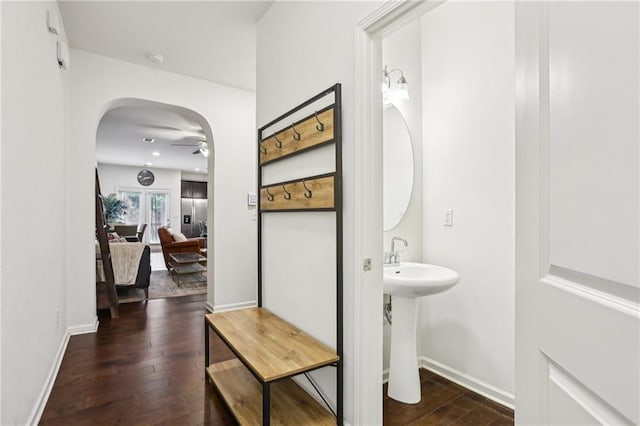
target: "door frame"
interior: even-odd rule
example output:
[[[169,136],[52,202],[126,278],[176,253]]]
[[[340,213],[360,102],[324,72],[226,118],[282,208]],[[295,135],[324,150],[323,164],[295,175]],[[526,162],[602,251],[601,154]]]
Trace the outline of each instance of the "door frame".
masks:
[[[355,30],[355,163],[355,200],[354,247],[355,259],[353,320],[354,328],[353,382],[354,388],[353,415],[353,425],[382,424],[383,419],[382,404],[382,373],[383,369],[382,354],[383,331],[382,308],[382,255],[383,251],[382,188],[382,96],[380,88],[382,65],[382,38],[441,4],[445,0],[427,0],[417,1],[402,0],[388,2],[358,23]],[[367,260],[371,261],[370,271],[365,266]]]

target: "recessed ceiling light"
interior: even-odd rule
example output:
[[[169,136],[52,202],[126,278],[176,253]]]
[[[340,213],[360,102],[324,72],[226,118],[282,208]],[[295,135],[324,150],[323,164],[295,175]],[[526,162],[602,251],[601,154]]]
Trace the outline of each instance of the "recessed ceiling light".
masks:
[[[155,151],[151,153],[153,154],[151,155],[156,156],[160,156],[160,153],[156,151]]]
[[[143,142],[150,143],[154,143],[155,141],[155,139],[154,138],[144,137],[142,139]]]
[[[200,171],[200,168],[196,168],[193,170],[197,171]]]
[[[144,163],[145,167],[146,165],[147,167],[152,165],[152,163],[150,162]]]

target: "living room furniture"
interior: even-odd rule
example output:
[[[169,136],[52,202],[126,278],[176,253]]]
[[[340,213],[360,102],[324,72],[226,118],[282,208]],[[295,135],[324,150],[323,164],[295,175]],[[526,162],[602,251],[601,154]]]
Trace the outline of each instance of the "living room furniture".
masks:
[[[116,288],[121,288],[130,287],[143,289],[145,293],[145,298],[148,298],[148,290],[150,283],[151,270],[150,253],[150,246],[137,242],[110,242],[109,247],[113,271],[114,281]],[[98,262],[96,273],[98,280],[102,279],[104,275],[101,262]],[[96,254],[98,259],[101,251],[97,249]]]
[[[176,241],[170,229],[166,227],[160,227],[158,230],[158,234],[160,241],[167,270],[171,270],[171,262],[170,255],[174,253],[196,253],[206,257],[207,255],[204,238],[192,238],[181,241]]]
[[[170,261],[171,269],[169,270],[173,276],[177,278],[177,285],[180,287],[181,279],[191,275],[199,275],[201,280],[188,282],[206,282],[206,270],[207,272],[206,264],[207,258],[197,253],[170,253]]]
[[[136,233],[137,239],[139,242],[143,242],[144,233],[148,225],[146,223],[138,225]]]
[[[137,236],[136,234],[138,229],[138,225],[133,225],[115,224],[117,225],[113,225],[114,232],[118,234],[121,237],[125,238],[130,237],[134,237],[136,242],[137,240]]]

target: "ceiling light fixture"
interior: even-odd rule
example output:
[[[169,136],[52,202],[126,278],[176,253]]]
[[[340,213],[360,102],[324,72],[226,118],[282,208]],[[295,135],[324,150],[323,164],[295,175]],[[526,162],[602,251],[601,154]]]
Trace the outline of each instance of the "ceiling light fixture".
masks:
[[[193,170],[197,171],[200,171],[200,168],[196,168]]]
[[[200,140],[198,143],[198,149],[191,154],[201,154],[205,157],[209,156],[208,144],[207,144],[206,140]]]
[[[144,166],[148,166],[147,167],[152,165],[152,163],[150,162],[146,162],[148,163],[144,163]]]
[[[160,153],[156,151],[152,152],[152,155],[158,157],[156,156],[160,156]]]
[[[409,99],[408,87],[408,83],[404,76],[403,72],[399,69],[388,70],[386,64],[383,71],[382,85],[383,99],[383,104],[388,105],[396,101]],[[401,75],[397,82],[397,86],[392,89],[390,75],[397,70]]]
[[[155,139],[154,138],[144,137],[142,139],[143,142],[148,143],[154,143],[155,141]]]

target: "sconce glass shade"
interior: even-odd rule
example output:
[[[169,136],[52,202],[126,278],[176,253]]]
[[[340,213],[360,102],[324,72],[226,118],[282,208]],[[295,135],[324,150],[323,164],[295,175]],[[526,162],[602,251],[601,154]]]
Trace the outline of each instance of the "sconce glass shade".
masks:
[[[381,85],[384,105],[388,105],[401,100],[409,100],[408,83],[400,69],[396,69],[388,71],[386,65],[383,71],[383,77]],[[401,75],[397,82],[396,86],[392,88],[391,85],[391,81],[389,75],[397,70]]]
[[[408,84],[405,79],[405,83],[401,83],[399,82],[396,89],[395,90],[395,96],[394,96],[396,100],[408,100],[410,99],[408,89]],[[405,78],[401,78],[402,81]]]

